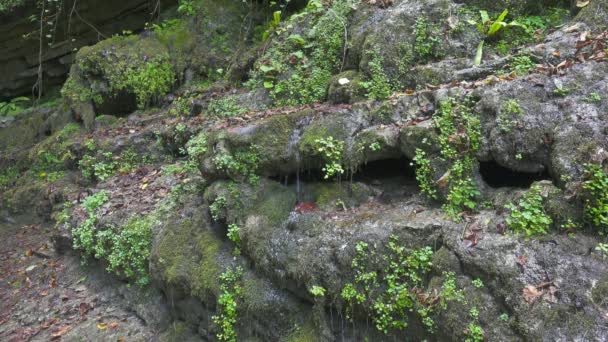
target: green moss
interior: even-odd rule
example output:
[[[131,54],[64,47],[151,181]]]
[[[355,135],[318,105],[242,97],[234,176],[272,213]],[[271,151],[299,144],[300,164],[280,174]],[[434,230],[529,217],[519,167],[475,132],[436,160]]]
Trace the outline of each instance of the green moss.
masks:
[[[311,318],[302,326],[296,325],[292,332],[289,335],[285,337],[284,342],[313,342],[319,340],[320,333],[319,329],[315,326],[314,322]]]
[[[259,215],[265,219],[268,226],[273,227],[277,227],[288,218],[289,214],[294,207],[296,201],[295,194],[291,191],[286,190],[278,184],[274,184],[267,187],[263,193],[258,196],[257,203],[251,208],[250,213]]]
[[[116,36],[103,41],[92,47],[84,47],[78,52],[75,64],[70,73],[70,77],[62,90],[62,95],[72,102],[80,102],[88,100],[93,100],[98,103],[103,102],[103,96],[116,96],[120,92],[125,92],[135,95],[138,107],[143,108],[153,103],[170,90],[175,80],[175,74],[167,50],[158,40],[151,38],[142,39],[137,36]],[[104,93],[103,83],[107,83],[109,94]]]

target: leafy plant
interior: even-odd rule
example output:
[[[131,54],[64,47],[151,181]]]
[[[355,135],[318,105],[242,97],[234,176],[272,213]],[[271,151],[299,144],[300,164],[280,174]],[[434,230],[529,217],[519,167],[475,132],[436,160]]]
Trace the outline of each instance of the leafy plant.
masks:
[[[356,304],[370,309],[373,322],[378,331],[387,333],[392,329],[404,329],[408,326],[407,315],[409,311],[417,310],[424,325],[432,329],[433,323],[429,315],[433,311],[430,306],[419,301],[418,293],[412,289],[422,286],[423,276],[430,270],[432,253],[431,247],[418,249],[408,252],[404,247],[400,245],[395,237],[391,237],[387,246],[389,254],[379,257],[376,253],[366,242],[358,242],[355,247],[356,254],[351,263],[354,274],[354,282],[345,284],[341,292],[341,297],[345,302],[350,318]],[[379,265],[385,264],[384,269]]]
[[[603,259],[607,259],[606,258],[608,255],[608,243],[599,243],[595,248],[595,250],[599,251],[602,255]]]
[[[466,332],[467,338],[466,336],[465,342],[483,342],[485,334],[483,329],[478,325],[474,322],[471,322]]]
[[[324,297],[326,293],[326,289],[324,287],[316,285],[314,285],[309,289],[309,293],[310,293],[315,297]]]
[[[541,194],[541,188],[537,185],[533,185],[522,197],[517,204],[510,203],[505,206],[510,212],[506,219],[507,226],[517,233],[523,233],[527,237],[541,235],[547,233],[550,226],[553,222],[550,216],[545,212],[543,204],[544,200]]]
[[[586,179],[583,184],[583,188],[586,193],[584,213],[587,220],[588,220],[604,234],[608,229],[608,174],[604,171],[600,165],[592,164],[585,164],[585,177]]]
[[[246,110],[238,105],[237,98],[233,96],[226,96],[218,99],[214,99],[209,102],[208,109],[210,113],[222,118],[229,117],[237,116],[244,113]]]
[[[221,213],[226,207],[227,202],[226,198],[222,196],[218,196],[214,201],[213,203],[209,205],[209,208],[212,218],[217,221],[221,218]]]
[[[433,171],[431,167],[430,161],[427,157],[425,152],[420,149],[416,149],[416,153],[413,160],[416,166],[416,179],[421,190],[421,192],[431,199],[437,199],[437,191],[434,185],[433,178]]]
[[[360,86],[367,91],[367,97],[376,100],[380,100],[388,98],[393,93],[393,87],[387,77],[383,69],[384,59],[377,50],[373,50],[370,52],[371,58],[368,64],[370,73],[371,74],[370,79],[359,83]]]
[[[478,278],[477,278],[472,281],[473,286],[477,288],[483,288],[484,286],[484,284],[482,280]]]
[[[188,16],[192,16],[196,14],[196,11],[198,6],[197,1],[193,0],[180,0],[179,2],[178,9],[178,13]]]
[[[213,322],[218,325],[220,331],[217,335],[217,337],[220,341],[237,342],[237,333],[235,327],[237,322],[238,308],[238,302],[242,296],[242,287],[240,284],[243,272],[242,267],[238,267],[234,268],[230,268],[220,275],[220,294],[217,301],[217,306],[218,314],[212,317]]]
[[[234,250],[234,254],[236,255],[240,255],[240,250],[241,252],[240,245],[241,247],[240,232],[240,227],[236,224],[232,224],[228,225],[227,235],[228,239],[234,243],[235,245]]]
[[[433,59],[441,57],[443,53],[441,49],[441,42],[439,33],[437,28],[429,23],[425,17],[421,17],[416,20],[414,27],[414,31],[415,41],[413,50],[416,58],[418,61],[423,63]]]
[[[129,279],[134,279],[138,285],[143,286],[149,284],[148,267],[148,263],[152,240],[152,226],[153,222],[151,217],[133,217],[123,226],[117,231],[110,229],[104,231],[98,232],[98,241],[103,241],[102,234],[105,236],[107,242],[105,255],[101,256],[109,261],[108,271],[123,275]]]
[[[341,163],[343,149],[344,147],[344,142],[337,140],[330,136],[326,138],[315,139],[315,144],[317,145],[316,149],[318,153],[322,155],[326,161],[326,163],[322,170],[324,173],[324,179],[328,179],[334,177],[334,176],[343,174],[344,170]]]
[[[103,191],[98,192],[98,193],[91,195],[84,199],[81,206],[87,215],[86,219],[79,226],[72,230],[72,236],[74,249],[83,251],[86,256],[91,256],[95,254],[95,224],[97,220],[97,210],[109,200],[108,193],[109,192]]]
[[[260,154],[256,145],[252,145],[248,147],[250,148],[238,150],[232,153],[224,153],[218,154],[212,159],[217,169],[226,172],[228,176],[234,180],[247,180],[252,185],[257,185],[260,177],[256,174],[260,160]]]
[[[16,97],[7,102],[0,102],[0,116],[13,116],[22,111],[26,109],[27,107],[23,105],[29,104],[30,99],[26,97]]]
[[[471,20],[467,21],[472,25],[475,25],[482,37],[477,49],[476,56],[474,62],[475,65],[480,65],[482,60],[484,43],[488,39],[495,36],[503,29],[509,27],[516,26],[523,27],[525,26],[514,21],[508,23],[504,21],[508,15],[508,11],[506,8],[496,19],[492,20],[489,16],[487,11],[483,10],[480,11],[480,20],[478,21]]]

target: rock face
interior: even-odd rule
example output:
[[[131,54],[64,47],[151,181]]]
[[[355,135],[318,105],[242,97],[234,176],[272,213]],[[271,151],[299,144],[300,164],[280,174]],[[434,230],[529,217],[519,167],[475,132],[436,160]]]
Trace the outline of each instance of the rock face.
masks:
[[[139,305],[133,309],[150,324],[159,324],[160,340],[245,341],[604,341],[608,335],[607,305],[608,266],[600,232],[605,232],[606,199],[590,190],[606,187],[608,151],[608,35],[592,22],[567,17],[552,30],[518,31],[488,41],[482,65],[473,67],[472,56],[482,36],[467,20],[478,15],[471,5],[499,11],[508,6],[518,15],[543,13],[537,5],[558,5],[562,2],[466,1],[312,1],[282,10],[297,12],[274,21],[261,41],[251,32],[272,11],[258,3],[208,1],[199,12],[137,35],[115,37],[79,51],[62,93],[68,108],[21,114],[0,128],[0,146],[14,152],[17,131],[27,152],[0,157],[0,165],[21,164],[0,177],[0,203],[6,212],[34,210],[57,221],[55,242],[58,249],[72,248],[98,260],[121,280],[145,284],[163,294],[153,302],[167,309],[171,324]],[[56,132],[73,112],[88,131],[84,132],[74,123]],[[53,136],[33,146],[45,131]],[[566,15],[568,7],[549,13]]]
[[[156,13],[159,9],[149,1],[141,0],[132,0],[124,1],[110,0],[102,3],[94,1],[61,1],[59,7],[54,4],[49,4],[43,25],[42,55],[39,55],[39,21],[30,21],[30,16],[39,17],[41,10],[34,1],[28,1],[6,13],[0,13],[0,48],[3,52],[0,58],[0,72],[2,76],[0,83],[0,100],[21,95],[30,95],[37,78],[39,60],[43,62],[43,86],[46,91],[62,84],[67,77],[76,49],[92,44],[126,30],[137,31],[142,29],[145,23],[150,21],[151,13]],[[157,2],[161,8],[175,5],[176,1],[169,0]],[[53,22],[52,30],[48,30],[47,20]]]

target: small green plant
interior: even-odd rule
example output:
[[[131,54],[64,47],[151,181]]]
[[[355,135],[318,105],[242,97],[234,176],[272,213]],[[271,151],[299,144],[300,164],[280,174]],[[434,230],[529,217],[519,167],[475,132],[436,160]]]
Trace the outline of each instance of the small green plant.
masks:
[[[110,199],[106,191],[101,191],[92,195],[91,195],[84,199],[81,205],[87,216],[86,218],[79,226],[72,230],[72,236],[74,249],[82,251],[85,256],[93,256],[95,252],[95,224],[97,221],[97,210]]]
[[[368,64],[370,73],[371,75],[369,80],[359,83],[361,87],[367,91],[367,97],[376,100],[380,100],[388,98],[393,93],[393,87],[390,82],[383,69],[384,59],[377,50],[370,51],[371,57]]]
[[[238,267],[234,268],[230,268],[220,275],[220,294],[217,301],[217,306],[218,314],[212,317],[214,323],[219,327],[220,331],[217,335],[217,337],[220,341],[237,342],[237,333],[235,327],[237,323],[238,309],[238,303],[242,296],[242,291],[241,280],[243,272],[242,267]]]
[[[434,185],[433,178],[433,171],[431,167],[430,161],[427,157],[425,152],[420,149],[416,149],[416,153],[413,159],[416,166],[416,179],[420,188],[422,193],[426,195],[430,199],[437,199],[437,191]]]
[[[465,342],[483,342],[485,334],[483,329],[478,325],[474,322],[471,322],[466,332],[467,338],[466,336]]]
[[[484,284],[482,280],[478,278],[477,278],[472,281],[473,286],[477,288],[483,288],[484,286]]]
[[[529,56],[525,55],[518,56],[514,56],[510,63],[511,70],[517,74],[517,75],[522,76],[526,75],[536,68],[536,64]]]
[[[516,26],[523,27],[523,25],[514,21],[508,23],[504,21],[508,14],[508,10],[506,9],[494,20],[490,19],[487,11],[481,10],[480,13],[480,21],[468,20],[469,23],[476,26],[478,31],[482,35],[482,39],[479,44],[477,49],[476,56],[474,62],[475,65],[480,65],[482,59],[483,53],[483,49],[485,41],[493,37],[499,33],[503,29],[509,27]]]
[[[216,155],[213,159],[214,164],[218,170],[224,171],[228,176],[234,180],[247,180],[252,185],[257,185],[259,181],[259,177],[256,173],[258,169],[261,157],[257,146],[252,144],[249,148],[236,150],[232,153],[221,153]]]
[[[525,234],[526,238],[539,235],[546,234],[553,221],[546,213],[543,204],[544,200],[541,194],[541,188],[537,185],[533,185],[522,197],[517,204],[510,203],[505,206],[510,212],[506,219],[507,226],[515,232]]]
[[[585,218],[603,233],[608,232],[608,174],[603,170],[601,166],[594,164],[585,164],[585,177],[586,179],[583,184],[583,188],[585,191],[585,206],[584,210]]]
[[[228,225],[227,236],[229,240],[233,242],[235,246],[234,249],[234,254],[236,255],[240,255],[241,249],[240,231],[240,227],[236,224],[233,223]]]
[[[323,156],[326,162],[325,166],[321,169],[324,173],[324,179],[329,179],[335,176],[343,174],[344,170],[341,163],[342,158],[342,154],[344,146],[344,142],[333,138],[330,136],[326,138],[315,139],[316,151]]]
[[[246,112],[246,110],[239,105],[236,96],[226,96],[218,99],[214,99],[210,101],[208,107],[208,111],[212,114],[222,118],[237,116]]]
[[[26,97],[16,97],[7,102],[0,102],[0,116],[14,116],[18,113],[26,109],[31,100]]]
[[[225,197],[223,196],[218,196],[213,202],[213,203],[209,205],[209,209],[212,217],[215,221],[219,220],[221,218],[222,212],[226,207],[227,201]]]
[[[196,13],[198,6],[198,2],[194,0],[180,0],[179,2],[178,9],[178,13],[183,15],[190,16],[194,16]]]
[[[105,247],[107,252],[97,258],[104,257],[109,263],[107,270],[126,277],[135,280],[138,285],[143,286],[149,284],[148,265],[152,239],[152,217],[132,217],[125,226],[121,226],[117,232],[110,229],[103,231],[97,232],[97,240],[106,242]]]
[[[374,142],[370,144],[369,147],[370,150],[375,152],[380,150],[381,148],[381,144],[378,142]]]
[[[309,293],[313,295],[315,297],[324,297],[326,293],[326,289],[324,287],[316,285],[314,285],[309,289]]]
[[[501,131],[507,133],[517,126],[518,122],[517,120],[523,115],[523,111],[518,101],[514,99],[510,99],[502,103],[501,109],[496,121]]]
[[[591,92],[585,99],[586,102],[598,104],[601,103],[602,99],[602,97],[599,93],[595,92]]]
[[[430,24],[425,17],[421,17],[416,20],[414,27],[415,42],[413,50],[416,58],[418,61],[424,63],[442,56],[443,52],[441,49],[441,44],[440,35],[437,28]]]
[[[472,319],[477,320],[479,317],[479,312],[477,308],[478,307],[472,307],[469,311],[469,315]]]
[[[443,310],[447,309],[447,303],[453,301],[460,302],[464,302],[464,293],[462,289],[457,288],[455,273],[453,272],[447,272],[443,271],[442,275],[444,279],[440,293],[440,301],[439,305]]]
[[[407,313],[414,310],[419,314],[422,322],[427,328],[432,329],[434,325],[430,315],[433,307],[418,300],[417,292],[412,289],[422,286],[423,276],[430,270],[432,253],[431,247],[422,248],[408,252],[404,247],[400,245],[395,237],[392,237],[387,245],[388,255],[380,256],[366,242],[360,242],[355,245],[356,254],[351,263],[354,274],[354,282],[345,284],[341,292],[341,298],[345,301],[348,317],[352,317],[355,305],[362,305],[370,310],[375,327],[380,331],[386,334],[393,329],[403,329],[408,326]],[[386,265],[382,269],[381,264]]]
[[[188,160],[186,162],[184,166],[184,171],[193,171],[197,169],[199,158],[206,153],[208,148],[207,141],[206,137],[204,133],[200,133],[186,142],[185,148],[181,149],[180,153],[188,156]]]
[[[605,259],[608,255],[608,243],[599,243],[595,248],[595,250],[599,251],[602,255],[602,258]]]
[[[508,322],[509,320],[509,315],[507,313],[503,313],[499,316],[499,320],[503,321],[504,322]]]

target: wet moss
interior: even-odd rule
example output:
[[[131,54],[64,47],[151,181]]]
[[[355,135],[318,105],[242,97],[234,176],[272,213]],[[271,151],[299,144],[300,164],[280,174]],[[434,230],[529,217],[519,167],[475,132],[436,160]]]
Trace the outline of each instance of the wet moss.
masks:
[[[160,239],[157,243],[157,258],[161,267],[162,277],[167,284],[183,288],[202,298],[206,298],[210,295],[216,295],[219,291],[219,284],[218,280],[221,273],[221,268],[219,259],[221,246],[221,240],[210,231],[200,227],[197,220],[188,219],[171,225],[169,230]]]
[[[315,326],[314,322],[311,318],[302,326],[296,325],[292,333],[285,337],[284,342],[311,342],[319,340],[320,333],[319,329]]]

